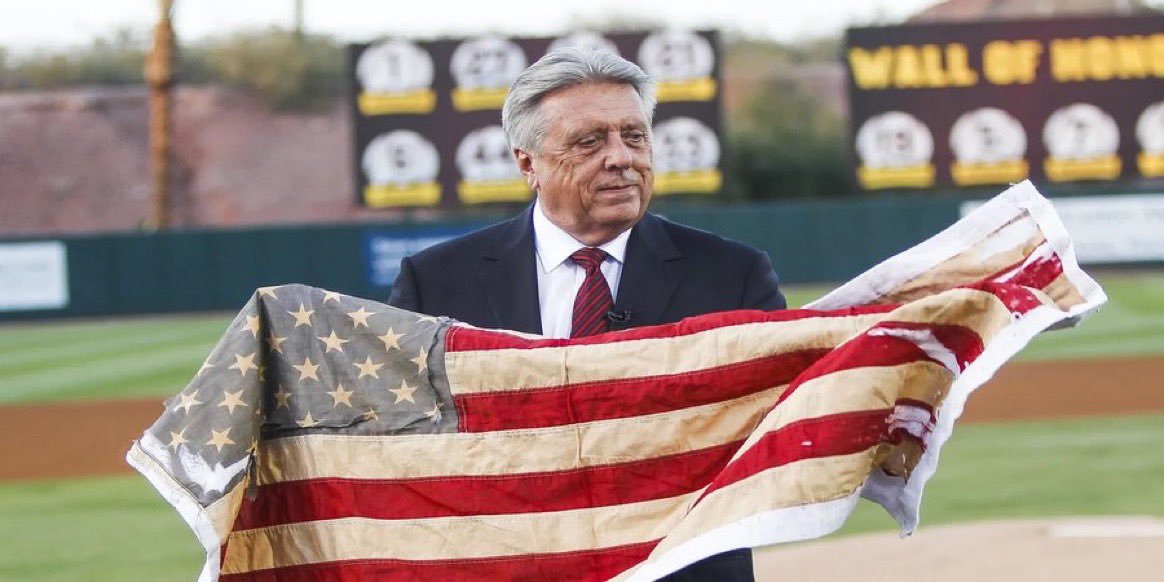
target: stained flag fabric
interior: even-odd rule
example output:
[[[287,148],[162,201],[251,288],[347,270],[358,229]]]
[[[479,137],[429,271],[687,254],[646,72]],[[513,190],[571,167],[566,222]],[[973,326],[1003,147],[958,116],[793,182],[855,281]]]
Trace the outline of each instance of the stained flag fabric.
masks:
[[[207,553],[202,580],[509,579],[652,580],[720,551],[820,537],[840,527],[862,495],[880,504],[910,533],[917,525],[922,492],[968,396],[1038,332],[1076,322],[1106,300],[1099,286],[1078,268],[1070,239],[1049,202],[1024,181],[929,240],[886,261],[801,310],[721,312],[664,325],[561,340],[469,326],[299,284],[258,289],[186,388],[168,402],[160,419],[132,445],[127,458],[183,516]]]

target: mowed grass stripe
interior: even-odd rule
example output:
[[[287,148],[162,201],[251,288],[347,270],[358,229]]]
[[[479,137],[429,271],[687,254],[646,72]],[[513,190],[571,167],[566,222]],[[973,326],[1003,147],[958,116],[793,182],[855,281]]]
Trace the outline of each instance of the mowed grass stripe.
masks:
[[[113,336],[127,333],[132,334],[146,333],[152,330],[163,330],[171,328],[176,324],[181,325],[209,320],[207,316],[185,316],[167,316],[133,317],[84,321],[65,321],[27,322],[0,326],[0,350],[14,347],[25,348],[50,347],[59,344],[85,340],[98,334]],[[230,319],[220,315],[225,323]]]
[[[41,369],[47,365],[54,365],[63,359],[71,363],[79,364],[133,350],[165,348],[181,345],[213,346],[224,331],[227,323],[212,320],[192,322],[171,321],[164,325],[134,326],[122,326],[118,329],[86,329],[83,335],[74,334],[71,338],[47,341],[40,345],[30,345],[17,349],[10,349],[0,353],[0,377]]]
[[[95,582],[133,580],[170,581],[188,581],[196,578],[204,557],[195,538],[179,517],[139,475],[120,476],[61,481],[47,481],[0,484],[0,543],[5,549],[0,555],[0,580],[22,580],[39,582],[83,580]]]
[[[942,451],[938,471],[927,485],[922,510],[922,526],[988,519],[1009,519],[1085,515],[1164,515],[1164,454],[1164,415],[1136,415],[1132,416],[960,425]],[[840,532],[847,534],[896,529],[896,525],[878,505],[863,501]]]
[[[1164,333],[1164,327],[1159,332],[1132,334],[1113,332],[1109,334],[1097,334],[1069,341],[1048,339],[1044,341],[1038,339],[1024,350],[1017,359],[1023,361],[1039,361],[1136,356],[1158,354],[1164,351],[1161,338]]]
[[[162,329],[172,325],[172,318],[151,318],[106,319],[89,321],[29,321],[3,325],[0,329],[0,350],[14,347],[27,348],[50,347],[59,342],[67,342],[96,333],[120,333],[123,329],[132,328],[142,332],[152,328]]]
[[[127,397],[169,397],[186,385],[225,330],[233,315],[216,313],[204,315],[157,316],[104,321],[28,323],[0,326],[0,403]],[[1046,360],[1157,354],[1164,354],[1164,275],[1152,273],[1109,274],[1099,278],[1112,300],[1078,328],[1042,334],[1017,356],[1021,360]],[[784,290],[790,306],[800,306],[825,293],[824,286],[790,286]]]
[[[1164,352],[1164,278],[1154,277],[1105,279],[1103,283],[1109,295],[1109,302],[1076,328],[1046,333],[1039,336],[1020,355],[1021,359],[1040,360],[1088,357],[1140,355]]]
[[[0,382],[0,403],[60,400],[74,398],[113,398],[135,395],[165,396],[177,393],[193,376],[214,344],[195,343],[172,346],[165,346],[120,353],[114,356],[71,360],[64,356],[57,365],[45,367],[39,370],[5,375]],[[153,384],[151,390],[141,391],[141,387]]]

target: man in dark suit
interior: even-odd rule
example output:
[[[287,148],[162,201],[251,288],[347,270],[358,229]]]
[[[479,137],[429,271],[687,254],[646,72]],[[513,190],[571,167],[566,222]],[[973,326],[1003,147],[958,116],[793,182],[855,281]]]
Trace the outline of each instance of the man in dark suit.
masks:
[[[507,329],[556,337],[575,337],[611,330],[673,322],[694,315],[736,309],[783,309],[786,303],[766,253],[706,232],[676,224],[646,212],[653,188],[651,122],[655,103],[653,82],[639,67],[611,53],[582,49],[569,49],[548,54],[519,75],[507,96],[501,119],[519,168],[537,195],[534,205],[515,218],[425,250],[403,261],[388,303],[412,311],[451,317],[476,326]],[[668,577],[676,581],[754,580],[749,549],[712,556]]]

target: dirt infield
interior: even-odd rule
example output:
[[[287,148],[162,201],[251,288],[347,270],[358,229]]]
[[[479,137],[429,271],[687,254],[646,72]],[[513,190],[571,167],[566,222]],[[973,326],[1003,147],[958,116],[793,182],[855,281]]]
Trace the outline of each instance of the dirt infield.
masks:
[[[123,458],[131,441],[136,438],[162,414],[163,408],[160,400],[119,400],[12,406],[0,406],[0,457],[7,461],[0,464],[0,480],[76,477],[130,472]],[[1010,364],[970,399],[961,421],[972,422],[1095,415],[1108,415],[1164,411],[1164,393],[1160,379],[1164,377],[1164,356],[1045,362],[1020,362]]]
[[[765,548],[754,553],[757,581],[762,582],[793,579],[819,581],[907,582],[941,580],[945,582],[1000,581],[1091,582],[1097,580],[1159,580],[1164,567],[1164,519],[1144,517],[1091,517],[1036,520],[993,521],[923,528],[909,538],[902,539],[890,532],[821,540],[802,544]]]
[[[80,477],[132,472],[124,458],[131,442],[138,437],[165,411],[160,400],[114,400],[0,407],[0,457],[11,461],[0,465],[0,480]]]

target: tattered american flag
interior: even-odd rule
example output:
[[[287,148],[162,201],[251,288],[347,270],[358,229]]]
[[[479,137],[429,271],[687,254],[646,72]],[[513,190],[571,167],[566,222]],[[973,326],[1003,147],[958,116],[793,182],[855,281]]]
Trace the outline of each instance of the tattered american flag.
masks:
[[[166,403],[164,415],[131,447],[128,457],[194,529],[207,554],[203,580],[463,579],[650,580],[722,551],[818,537],[839,528],[862,495],[883,505],[908,533],[916,527],[921,494],[968,395],[1038,332],[1075,322],[1106,300],[1102,291],[1076,264],[1069,237],[1050,206],[1027,182],[1003,193],[934,238],[884,262],[803,310],[727,312],[574,340],[557,340],[462,325],[299,284],[260,289],[237,317],[187,388]]]

